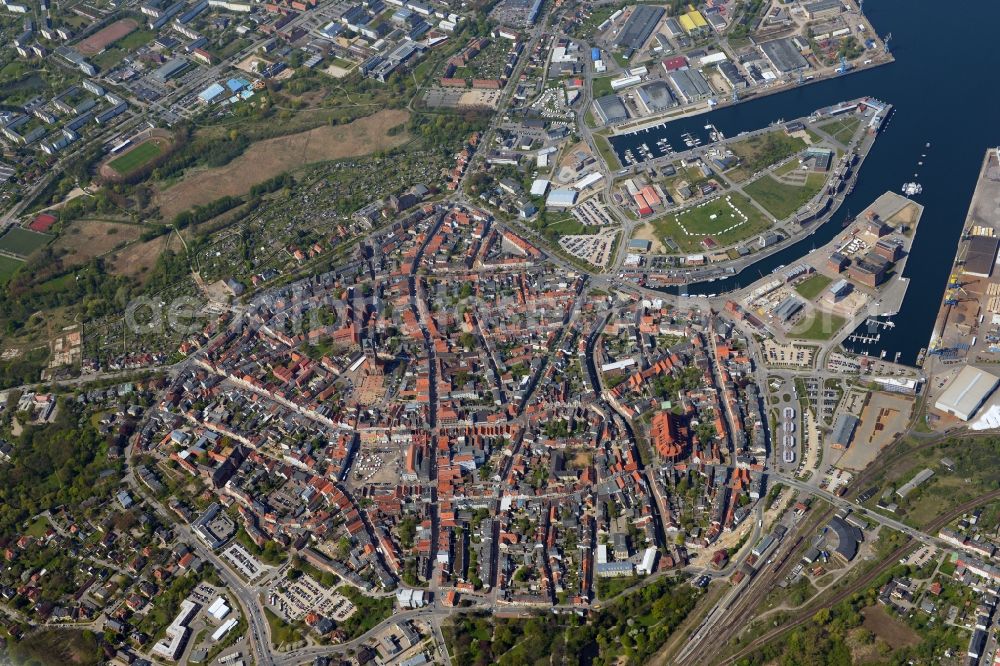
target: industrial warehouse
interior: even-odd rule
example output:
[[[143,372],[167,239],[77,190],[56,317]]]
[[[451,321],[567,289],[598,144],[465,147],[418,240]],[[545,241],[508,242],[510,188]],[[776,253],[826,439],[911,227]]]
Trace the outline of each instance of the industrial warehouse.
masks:
[[[643,46],[665,14],[664,8],[647,5],[640,5],[635,8],[618,35],[613,44],[619,48],[637,50]]]
[[[971,366],[964,366],[955,378],[951,381],[935,403],[935,409],[951,415],[963,421],[969,421],[994,391],[1000,381],[999,377]]]

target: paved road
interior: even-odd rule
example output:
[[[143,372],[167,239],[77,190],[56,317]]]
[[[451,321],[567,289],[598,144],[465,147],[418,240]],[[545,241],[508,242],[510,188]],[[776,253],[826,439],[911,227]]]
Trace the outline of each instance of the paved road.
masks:
[[[161,504],[147,493],[145,486],[138,480],[132,460],[136,452],[131,445],[126,452],[127,469],[126,480],[133,491],[140,497],[144,497],[149,505],[155,508],[166,524],[170,524],[183,542],[193,549],[202,560],[210,563],[214,566],[230,591],[238,597],[243,616],[247,618],[250,630],[251,647],[257,666],[274,666],[270,646],[270,632],[257,592],[246,584],[203,542],[194,534],[189,525],[179,521]]]

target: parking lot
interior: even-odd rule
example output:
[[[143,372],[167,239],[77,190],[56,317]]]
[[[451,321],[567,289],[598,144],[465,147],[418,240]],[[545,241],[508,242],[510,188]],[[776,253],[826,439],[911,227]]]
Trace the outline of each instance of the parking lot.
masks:
[[[251,582],[257,579],[265,572],[268,567],[253,557],[241,544],[235,543],[222,552],[222,557],[228,561],[247,581]]]
[[[559,244],[565,251],[594,265],[600,267],[607,266],[609,261],[617,230],[613,228],[604,230],[596,234],[588,235],[572,235],[564,236],[559,239]]]
[[[309,613],[314,612],[339,622],[346,620],[355,612],[356,608],[352,602],[342,595],[321,585],[308,574],[304,574],[293,583],[284,588],[284,578],[280,576],[276,579],[283,582],[272,591],[272,604],[284,617],[294,621],[302,618]]]
[[[424,94],[424,102],[428,107],[439,108],[483,108],[496,109],[499,103],[502,94],[502,90],[483,90],[456,88],[451,89],[431,87]]]

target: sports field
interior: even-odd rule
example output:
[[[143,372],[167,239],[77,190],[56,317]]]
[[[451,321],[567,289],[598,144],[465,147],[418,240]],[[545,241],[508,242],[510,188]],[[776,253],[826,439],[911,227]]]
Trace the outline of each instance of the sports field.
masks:
[[[163,147],[161,144],[162,139],[152,138],[136,146],[108,163],[108,166],[120,175],[125,175],[131,172],[150,161],[162,153]]]
[[[11,257],[0,255],[0,285],[5,284],[10,278],[24,263],[22,260],[15,259]]]
[[[5,251],[24,258],[45,245],[52,239],[51,235],[38,233],[19,227],[13,227],[0,237],[0,251]]]
[[[137,29],[139,24],[133,19],[128,18],[117,21],[82,40],[77,46],[77,50],[84,55],[89,56],[96,55],[109,46]]]

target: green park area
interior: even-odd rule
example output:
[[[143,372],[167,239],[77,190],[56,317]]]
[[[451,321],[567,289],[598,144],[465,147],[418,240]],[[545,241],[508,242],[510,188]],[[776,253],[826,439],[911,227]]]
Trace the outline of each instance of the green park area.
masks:
[[[766,175],[758,179],[746,187],[744,191],[778,220],[783,220],[791,216],[814,197],[822,191],[826,181],[826,174],[820,173],[809,173],[801,184],[796,184],[780,181],[770,175]]]
[[[150,140],[137,146],[110,162],[108,166],[118,173],[122,175],[128,174],[156,157],[162,152],[162,148],[159,142],[155,140]]]
[[[831,278],[821,274],[815,274],[795,286],[795,290],[802,296],[808,300],[812,300],[818,296],[831,282]]]
[[[803,139],[787,135],[783,130],[774,130],[763,134],[750,137],[732,144],[729,147],[740,160],[740,164],[728,173],[733,180],[741,181],[751,177],[754,173],[778,163],[806,148],[806,143]]]
[[[24,263],[23,261],[8,256],[0,255],[0,285],[5,284]]]
[[[596,99],[613,93],[613,89],[610,82],[616,77],[612,76],[605,76],[592,79],[592,98],[596,100]]]
[[[52,236],[17,227],[12,227],[0,239],[0,252],[5,252],[22,257],[26,257],[47,244],[51,240]],[[0,264],[0,275],[4,272],[4,266]]]
[[[283,620],[268,608],[264,608],[264,613],[269,626],[272,644],[278,646],[295,643],[303,639],[299,628],[293,623],[289,623]]]
[[[822,130],[844,145],[848,144],[859,126],[861,120],[856,116],[852,115],[833,120],[819,125],[818,129]]]
[[[679,252],[687,253],[724,248],[761,233],[770,227],[771,223],[745,196],[735,194],[718,197],[703,204],[685,210],[680,213],[667,215],[651,222],[655,233],[666,248],[671,248],[670,240],[674,243]]]
[[[620,164],[616,155],[607,137],[599,133],[594,133],[593,136],[594,141],[602,158],[610,169],[620,169]]]
[[[802,323],[790,332],[791,337],[810,340],[827,340],[834,336],[843,326],[847,320],[843,317],[823,312],[815,311],[804,319]]]
[[[605,664],[634,664],[657,663],[654,657],[694,610],[703,592],[673,576],[652,580],[640,588],[612,598],[602,597],[601,607],[582,620],[578,616],[547,613],[518,618],[491,616],[484,612],[454,614],[441,630],[455,664],[496,664],[500,666],[521,666],[527,664],[582,663]],[[600,659],[587,660],[569,659],[565,655],[585,655],[600,654]]]

